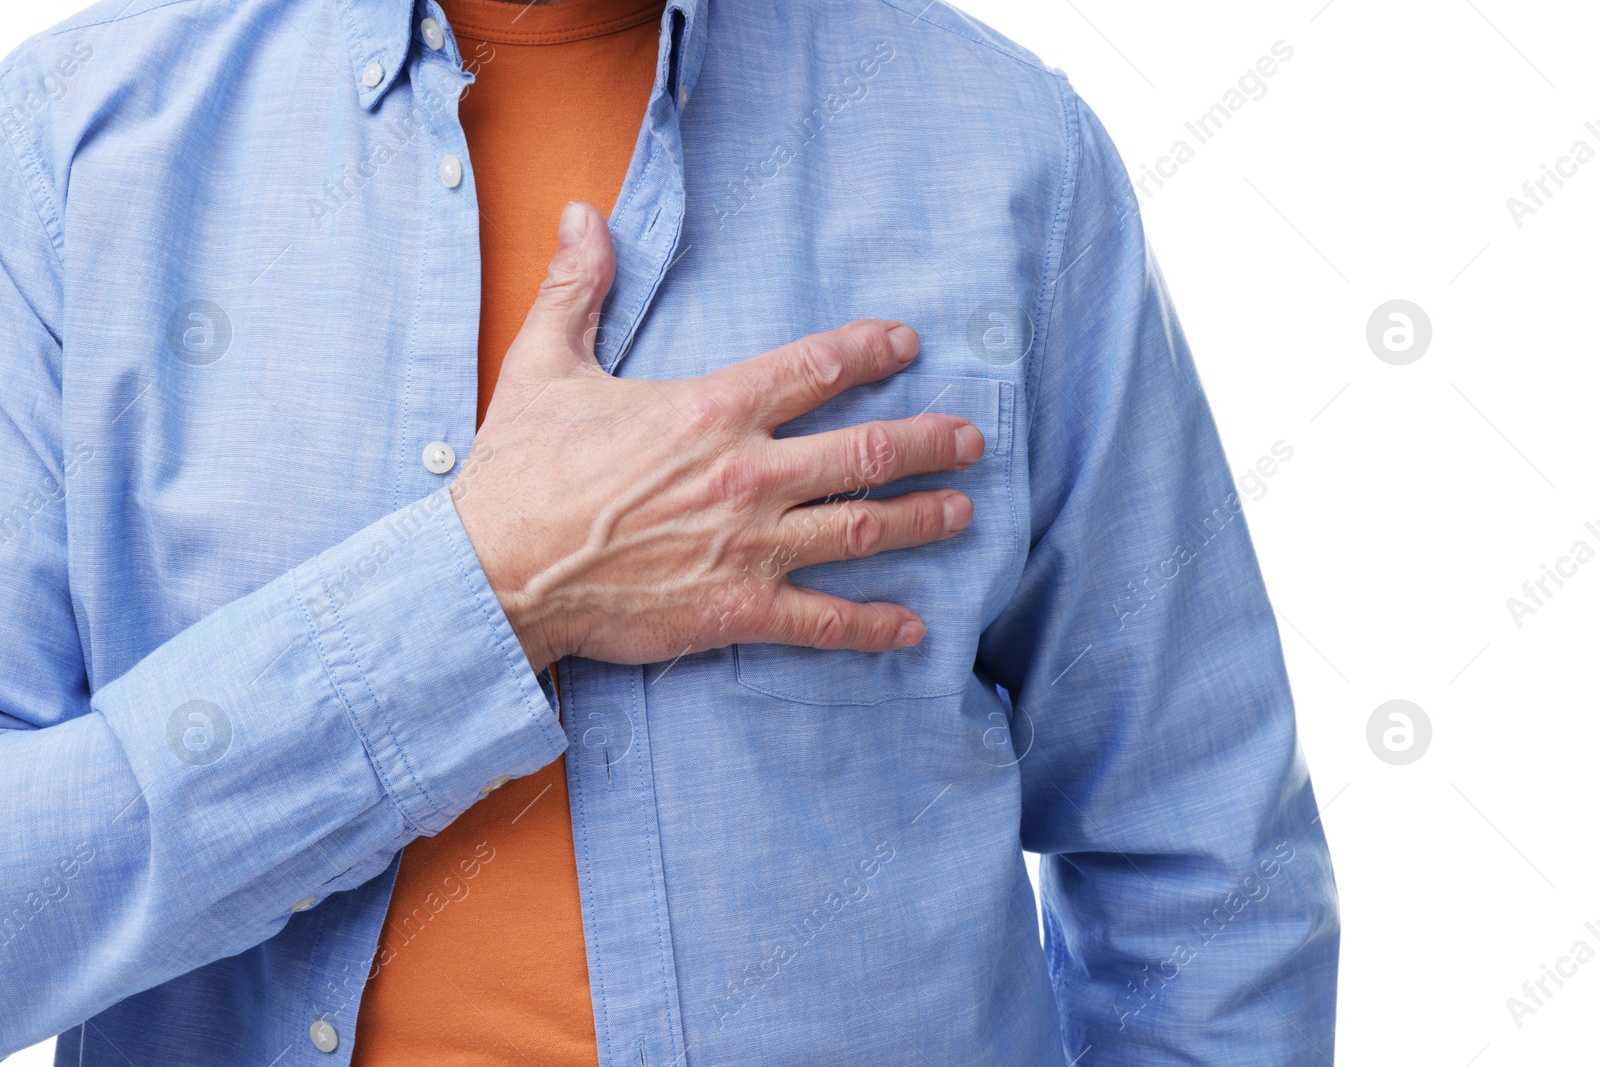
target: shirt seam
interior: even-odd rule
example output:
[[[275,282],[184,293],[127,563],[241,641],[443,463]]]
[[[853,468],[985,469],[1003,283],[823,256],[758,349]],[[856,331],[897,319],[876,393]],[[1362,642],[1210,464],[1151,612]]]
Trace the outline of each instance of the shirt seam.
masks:
[[[320,639],[323,633],[311,619],[301,592],[299,575],[291,570],[291,583],[297,604],[327,678],[362,743],[370,764],[389,798],[408,827],[420,833],[425,829],[412,815],[400,797],[398,789],[375,752],[371,739],[339,681]],[[330,602],[330,607],[338,621],[340,634],[350,652],[355,671],[366,689],[391,744],[411,778],[412,783],[433,815],[441,814],[431,796],[416,778],[415,774],[393,734],[367,678],[355,656],[342,620]],[[318,571],[318,583],[322,579]]]
[[[631,348],[634,336],[642,316],[648,308],[666,273],[676,261],[671,255],[682,237],[683,222],[687,215],[686,193],[682,187],[681,172],[678,172],[679,190],[675,205],[678,210],[676,223],[677,231],[649,282],[642,290],[643,297],[630,312],[614,356],[609,363],[601,363],[607,373],[614,375],[623,358]],[[652,147],[648,148],[644,168],[634,189],[628,191],[625,184],[626,199],[613,206],[612,217],[619,218],[646,193],[651,171],[659,166],[667,167],[670,178],[679,166],[665,137],[650,119],[647,111],[645,126]],[[658,153],[664,155],[666,162],[659,162]],[[609,309],[614,317],[618,308]],[[596,358],[601,355],[597,344]],[[666,209],[658,207],[657,214]]]
[[[351,653],[351,662],[360,681],[367,693],[373,708],[383,725],[384,730],[412,785],[424,799],[435,815],[443,816],[443,811],[417,775],[405,750],[394,733],[393,728],[372,684],[367,671],[356,654],[345,620],[339,608],[330,598],[331,613],[346,648]]]
[[[350,664],[355,664],[355,672],[373,705],[373,711],[384,724],[384,733],[389,734],[389,744],[394,746],[394,750],[413,786],[436,816],[445,817],[445,809],[441,808],[418,774],[399,739],[395,737],[394,724],[390,722],[366,669],[355,652],[355,643],[350,638],[350,632],[338,605],[329,604],[333,607],[333,621],[339,628],[339,635],[344,641],[344,647],[350,654]],[[318,577],[322,576],[318,567]]]
[[[69,21],[43,30],[24,41],[0,66],[0,82],[10,78],[17,64],[30,50],[31,45],[65,36],[72,33],[132,20],[168,7],[204,2],[201,0],[159,0],[147,7],[128,13],[126,8],[111,16],[87,21]],[[60,213],[54,209],[58,200],[41,164],[29,152],[29,161],[33,162],[37,172],[37,180],[51,208],[50,216],[57,224],[52,228],[37,200],[33,204],[64,272],[64,228],[60,222]],[[23,129],[18,125],[16,134],[5,137],[15,156],[18,148],[13,142]],[[19,172],[33,184],[34,180],[18,157]]]
[[[327,679],[363,746],[364,751],[373,770],[391,803],[395,806],[407,826],[420,832],[421,828],[410,817],[396,795],[397,791],[376,755],[367,732],[361,723],[337,678],[320,640],[320,634],[305,606],[305,599],[301,594],[299,575],[294,571],[289,571],[291,587],[297,607],[310,635],[310,640]]]
[[[615,1040],[609,1019],[609,1008],[605,977],[604,954],[597,929],[586,919],[584,925],[587,955],[593,974],[591,982],[591,999],[598,1008],[595,1013],[597,1047],[608,1050]],[[569,760],[567,768],[569,779],[569,809],[578,815],[574,825],[574,842],[576,851],[581,837],[583,874],[580,878],[580,890],[588,886],[591,897],[594,884],[593,846],[590,839],[587,800],[581,785],[581,767]],[[571,682],[571,673],[567,672],[568,681],[566,691],[572,714],[570,721],[576,721],[578,713],[577,693]],[[588,940],[592,935],[594,943],[592,952],[588,952]]]
[[[941,30],[951,35],[988,49],[1020,65],[1037,72],[1058,76],[1054,71],[1035,58],[1005,48],[995,41],[982,38],[965,33],[952,26],[930,21],[925,17],[927,11],[933,4],[925,5],[920,12],[914,14],[911,7],[894,0],[878,0],[883,4],[906,14],[912,14],[915,21],[920,21],[933,28]]]
[[[673,1045],[681,1044],[683,1037],[672,1009],[676,1001],[677,965],[672,951],[670,934],[671,924],[670,916],[663,907],[662,894],[665,872],[661,844],[658,803],[654,787],[653,754],[649,743],[648,726],[639,705],[639,693],[643,686],[644,668],[638,667],[638,684],[630,686],[630,708],[640,724],[638,730],[644,740],[644,755],[650,758],[640,760],[638,789],[640,804],[648,806],[651,821],[646,838],[650,846],[652,865],[650,883],[661,969],[666,1028]]]
[[[19,177],[23,178],[30,191],[30,201],[45,233],[56,260],[64,275],[64,235],[59,213],[55,209],[55,197],[43,167],[29,144],[20,143],[23,128],[20,124],[6,134],[6,143],[16,164]],[[9,65],[0,78],[10,75]]]
[[[429,187],[429,210],[424,211],[425,229],[418,259],[411,317],[407,332],[405,372],[400,416],[399,439],[403,450],[411,447],[411,395],[416,366],[419,330],[428,273],[433,224],[439,212],[432,210],[443,184],[423,180]],[[416,105],[427,102],[419,93],[420,86],[413,83],[413,112],[424,112],[417,120],[421,126],[433,159],[439,157],[438,139],[429,121],[431,115]],[[397,509],[401,506],[407,457],[402,454],[396,470],[392,506]],[[477,205],[476,185],[472,179],[470,150],[463,149],[466,165],[462,168],[464,181],[470,181],[475,209]],[[479,287],[480,295],[480,309],[477,317],[481,318],[481,255],[480,251]],[[473,403],[476,412],[478,397],[475,385]]]
[[[8,75],[17,58],[25,52],[28,44],[51,39],[77,31],[131,20],[166,7],[189,3],[201,3],[205,0],[159,0],[161,1],[131,13],[120,12],[116,15],[85,22],[69,22],[46,29],[27,39],[0,72],[0,77]]]
[[[356,23],[353,3],[336,3],[339,10],[339,19],[347,36],[346,43],[348,55],[341,57],[351,64],[348,72],[340,71],[341,76],[347,73],[354,73],[360,57],[372,55],[383,48],[381,44],[377,50],[372,47],[368,36],[364,29]],[[358,101],[363,96],[361,90],[357,90]],[[409,36],[406,42],[408,56],[410,41]]]
[[[1014,455],[1017,450],[1017,416],[1014,383],[1001,381],[998,401],[1003,410],[1000,414],[1000,425],[1006,433],[1005,450],[1006,454],[1005,475],[1007,510],[1011,523],[1011,566],[1016,566],[1020,558],[1025,561],[1026,549],[1021,536],[1021,525],[1018,518]],[[1011,589],[1014,595],[1015,586],[1014,582]]]
[[[1042,356],[1048,349],[1051,323],[1064,273],[1059,269],[1066,257],[1070,224],[1075,215],[1082,155],[1081,130],[1077,112],[1078,98],[1065,77],[1055,73],[1057,93],[1062,109],[1064,146],[1067,156],[1063,169],[1061,188],[1042,265],[1040,297],[1036,307],[1038,330],[1037,339],[1024,382],[1024,399],[1029,442],[1031,447],[1032,414],[1035,408]]]

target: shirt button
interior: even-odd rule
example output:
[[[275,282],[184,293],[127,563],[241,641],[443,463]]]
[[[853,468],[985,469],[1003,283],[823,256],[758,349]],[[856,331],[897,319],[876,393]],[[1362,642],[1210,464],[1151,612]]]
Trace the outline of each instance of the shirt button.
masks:
[[[685,86],[680,88],[678,96],[678,106],[680,110],[686,108],[687,102],[689,97],[688,88]]]
[[[332,1053],[338,1048],[338,1035],[334,1027],[324,1020],[317,1020],[310,1026],[310,1037],[312,1042],[317,1049],[325,1053]]]
[[[462,170],[460,161],[455,155],[445,155],[441,160],[439,166],[440,179],[446,187],[455,188],[460,184],[462,177]]]
[[[363,72],[363,83],[370,88],[377,86],[384,78],[384,69],[378,61],[374,60],[367,64]]]
[[[448,443],[441,441],[434,441],[425,446],[423,453],[423,462],[426,469],[435,474],[445,474],[453,468],[456,458],[453,449]]]
[[[430,49],[437,50],[442,48],[444,41],[442,30],[437,21],[431,18],[424,18],[419,24],[424,42]]]
[[[295,903],[292,907],[292,911],[297,912],[302,912],[307,910],[317,903],[317,897],[307,897]]]
[[[481,794],[485,796],[507,783],[510,779],[510,775],[500,775],[488,784],[481,790]]]

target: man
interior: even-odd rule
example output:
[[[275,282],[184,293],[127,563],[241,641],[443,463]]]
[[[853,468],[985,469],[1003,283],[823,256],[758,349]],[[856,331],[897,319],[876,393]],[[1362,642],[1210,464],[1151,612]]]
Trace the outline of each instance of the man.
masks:
[[[0,71],[0,281],[6,665],[0,683],[0,790],[11,827],[0,847],[0,1050],[59,1034],[58,1063],[239,1065],[454,1063],[1312,1064],[1331,1061],[1337,921],[1331,870],[1296,737],[1275,626],[1204,398],[1110,140],[1063,78],[952,9],[893,0],[786,4],[709,0],[496,9],[484,0],[110,0],[24,45]],[[1022,851],[1042,853],[1043,947]]]

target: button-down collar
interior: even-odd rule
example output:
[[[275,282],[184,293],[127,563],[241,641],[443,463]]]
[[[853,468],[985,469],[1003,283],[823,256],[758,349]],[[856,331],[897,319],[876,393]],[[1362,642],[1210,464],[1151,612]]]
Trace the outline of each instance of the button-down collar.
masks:
[[[411,43],[413,0],[339,0],[339,7],[345,29],[349,61],[349,81],[356,90],[363,108],[373,109],[404,67]],[[363,75],[374,62],[381,71],[381,77],[372,84],[367,85]]]
[[[364,109],[373,110],[404,67],[413,41],[413,24],[421,18],[416,0],[338,0],[346,34],[350,79]],[[705,11],[707,0],[670,0],[663,14],[661,59],[652,96],[651,122],[657,124],[666,117],[666,109],[657,109],[656,102],[664,96],[675,110],[675,99],[692,91],[704,55],[705,37]],[[383,74],[373,85],[365,85],[363,76],[373,62],[378,64]],[[666,84],[670,77],[676,84]]]

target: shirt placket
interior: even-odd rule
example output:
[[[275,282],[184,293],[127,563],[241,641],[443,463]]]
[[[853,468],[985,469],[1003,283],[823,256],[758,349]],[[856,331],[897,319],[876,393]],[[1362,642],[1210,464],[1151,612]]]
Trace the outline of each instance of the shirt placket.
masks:
[[[397,479],[395,505],[400,506],[443,485],[456,475],[469,456],[475,433],[478,329],[481,293],[480,223],[475,179],[457,104],[473,77],[463,72],[454,37],[442,34],[443,12],[432,1],[415,9],[408,65],[409,81],[388,97],[379,111],[403,110],[419,125],[425,158],[420,162],[415,197],[420,209],[408,215],[425,233],[405,377],[402,425],[402,455],[407,458]]]
[[[667,904],[644,685],[644,669],[570,659],[562,661],[563,721],[569,737],[567,772],[599,1057],[602,1067],[683,1064],[685,1050],[679,1011],[677,976]],[[618,256],[617,279],[597,326],[596,354],[603,367],[616,373],[637,327],[674,259],[684,207],[681,165],[673,150],[676,120],[667,137],[653,129],[647,151],[630,172],[610,221]],[[663,106],[677,106],[659,85],[647,121],[658,122]]]
[[[687,1056],[680,1012],[678,979],[666,892],[645,687],[646,669],[568,658],[561,663],[563,724],[568,736],[567,774],[599,1059],[601,1067],[681,1067]],[[678,114],[687,105],[705,42],[697,38],[693,15],[675,2],[667,4],[658,76],[647,111],[645,148],[635,159],[608,222],[618,254],[615,280],[596,327],[596,358],[610,373],[621,373],[635,333],[670,270],[686,250],[680,248],[686,196]]]
[[[570,743],[566,765],[598,1051],[602,1067],[668,1067],[685,1061],[644,695],[644,670],[568,658],[561,663],[563,721]],[[399,81],[375,114],[394,109],[419,121],[433,176],[421,169],[414,197],[425,207],[411,216],[426,232],[404,384],[403,455],[411,458],[397,476],[396,505],[436,488],[468,457],[475,424],[477,337],[481,282],[477,196],[466,139],[456,111],[461,92],[471,81],[444,13],[433,0],[416,7],[408,81]],[[678,112],[686,105],[701,53],[686,32],[663,34],[664,63],[648,109],[646,146],[631,168],[610,220],[618,261],[617,276],[595,332],[597,359],[615,374],[640,322],[677,257],[685,204]],[[312,990],[338,987],[337,977],[372,962],[398,866],[353,893],[347,920],[352,928],[324,932],[312,966]],[[308,1015],[338,1025],[339,1047],[308,1062],[347,1064],[355,1026],[354,1002],[333,1013],[313,994]],[[668,7],[667,25],[685,26],[675,2]]]
[[[439,5],[430,0],[414,6],[405,76],[385,85],[380,63],[362,72],[366,88],[383,92],[366,117],[421,148],[422,156],[413,163],[407,196],[412,207],[397,213],[424,233],[420,261],[380,264],[415,279],[415,293],[402,381],[373,387],[401,389],[401,460],[395,473],[393,506],[400,507],[448,484],[469,459],[476,425],[477,345],[481,290],[478,200],[465,134],[458,115],[460,95],[473,78],[462,70],[460,54]],[[377,878],[309,913],[308,942],[314,945],[303,1000],[288,1011],[290,1044],[277,1067],[295,1063],[337,1067],[350,1063],[361,991],[380,965],[378,946],[399,866],[399,857]]]

